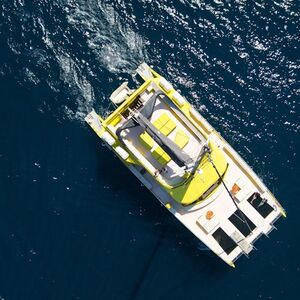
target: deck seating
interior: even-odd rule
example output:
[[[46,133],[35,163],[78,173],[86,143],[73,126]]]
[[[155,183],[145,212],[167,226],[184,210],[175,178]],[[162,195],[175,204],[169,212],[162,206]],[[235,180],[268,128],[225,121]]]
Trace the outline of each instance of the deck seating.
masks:
[[[169,155],[159,146],[157,146],[152,153],[152,156],[162,165],[166,165],[171,159]]]
[[[143,132],[140,136],[139,138],[141,143],[146,149],[150,151],[153,147],[154,145],[154,141],[150,135],[146,132]]]
[[[153,125],[162,133],[166,136],[168,136],[176,127],[176,125],[170,118],[166,113],[163,113],[158,119],[153,122]]]
[[[151,136],[146,132],[145,132],[141,134],[139,138],[141,143],[147,150],[151,152],[152,156],[162,165],[166,165],[171,159],[169,155],[159,146],[155,143]],[[167,113],[163,113],[158,119],[153,122],[153,125],[162,133],[166,136],[167,136],[176,129],[176,124],[170,118]]]
[[[154,147],[154,141],[148,133],[145,132],[140,135],[140,141],[143,146],[149,151],[150,151],[153,157],[162,165],[164,165],[168,163],[171,159],[170,157],[161,147],[157,145],[152,152],[152,148]]]
[[[143,132],[139,138],[141,143],[147,150],[151,152],[152,156],[162,165],[166,165],[172,159],[161,147],[156,144],[150,135],[146,132]],[[169,117],[167,113],[163,113],[160,117],[153,122],[153,125],[162,133],[166,136],[170,135],[176,128],[175,122]],[[177,146],[182,149],[186,146],[189,141],[189,138],[183,130],[179,129],[176,132],[174,141]]]
[[[183,132],[185,131],[178,129],[180,130],[177,130],[175,137],[175,141],[174,139],[175,145],[176,143],[178,147],[182,149],[186,146],[189,141],[189,140],[188,136]]]

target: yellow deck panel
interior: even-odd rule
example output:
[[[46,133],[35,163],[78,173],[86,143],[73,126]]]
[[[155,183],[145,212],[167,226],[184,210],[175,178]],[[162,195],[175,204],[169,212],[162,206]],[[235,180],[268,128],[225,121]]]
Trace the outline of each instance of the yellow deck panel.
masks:
[[[176,128],[176,124],[172,121],[166,113],[164,113],[155,121],[154,121],[153,125],[162,133],[166,136],[167,136]]]
[[[181,149],[185,147],[189,141],[189,140],[188,136],[183,132],[185,131],[178,129],[180,130],[177,130],[175,137],[175,141],[174,141],[177,145]]]
[[[146,132],[145,132],[141,134],[139,138],[141,143],[147,150],[151,150],[152,149],[154,145],[154,141],[150,135]]]
[[[207,159],[205,159],[200,165],[196,174],[192,179],[185,184],[174,189],[170,190],[170,195],[178,202],[182,204],[187,205],[192,203],[196,201],[219,179],[218,175],[213,166]],[[212,150],[211,157],[218,170],[220,174],[224,173],[227,167],[227,162],[224,155],[221,150],[217,146],[210,142],[210,147]]]
[[[168,163],[171,159],[169,155],[159,146],[157,146],[152,153],[153,157],[162,165],[164,165]]]

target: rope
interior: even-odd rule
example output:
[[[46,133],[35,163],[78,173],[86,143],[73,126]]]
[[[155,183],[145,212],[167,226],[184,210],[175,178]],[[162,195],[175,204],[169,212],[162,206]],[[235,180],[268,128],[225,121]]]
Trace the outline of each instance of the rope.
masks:
[[[243,213],[238,206],[235,201],[233,197],[228,188],[223,180],[223,179],[216,167],[210,155],[211,151],[208,146],[206,146],[208,149],[207,153],[208,155],[208,159],[209,161],[212,165],[218,175],[219,178],[225,188],[231,199],[236,207],[238,212],[239,212],[240,216],[240,217],[238,216],[234,213],[248,228],[250,232],[250,234],[252,234],[252,230],[247,221]]]

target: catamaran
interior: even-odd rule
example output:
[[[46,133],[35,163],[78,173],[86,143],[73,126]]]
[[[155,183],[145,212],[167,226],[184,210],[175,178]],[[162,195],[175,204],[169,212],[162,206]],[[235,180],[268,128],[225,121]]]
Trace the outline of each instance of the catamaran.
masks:
[[[86,117],[86,121],[109,149],[115,153],[119,158],[140,181],[173,215],[203,243],[230,266],[235,267],[234,262],[243,254],[247,256],[254,248],[254,243],[261,235],[267,235],[275,228],[274,223],[281,216],[286,216],[285,211],[273,195],[249,166],[238,154],[185,98],[164,78],[143,62],[137,69],[135,75],[139,75],[144,82],[135,89],[130,89],[126,81],[112,93],[110,99],[116,109],[105,118],[100,117],[93,109]]]

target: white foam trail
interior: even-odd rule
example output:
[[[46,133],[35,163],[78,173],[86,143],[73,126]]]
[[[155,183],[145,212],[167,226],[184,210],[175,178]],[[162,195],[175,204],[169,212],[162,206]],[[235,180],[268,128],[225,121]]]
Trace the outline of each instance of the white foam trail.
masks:
[[[145,48],[145,43],[142,37],[135,32],[128,26],[122,24],[117,13],[113,7],[98,0],[92,0],[88,2],[83,0],[61,0],[61,3],[67,15],[67,20],[76,30],[81,32],[86,39],[89,47],[93,52],[96,58],[96,64],[112,73],[117,74],[122,72],[127,73],[132,73],[139,63],[147,60]],[[83,120],[86,114],[92,109],[95,104],[94,92],[91,84],[80,70],[79,64],[81,62],[71,58],[64,48],[56,49],[45,29],[41,25],[44,35],[44,41],[48,47],[52,48],[61,69],[61,74],[60,79],[68,85],[74,94],[77,103],[77,108],[75,112],[68,104],[64,108],[65,116],[70,119],[74,119]],[[105,108],[97,103],[97,109],[104,112]]]
[[[131,73],[136,67],[140,63],[148,59],[145,50],[145,42],[142,37],[128,26],[122,24],[118,15],[112,5],[106,4],[101,1],[91,0],[87,5],[87,1],[79,0],[75,2],[72,0],[67,0],[66,10],[68,17],[68,22],[78,29],[82,31],[87,38],[88,45],[96,55],[99,65],[105,68],[112,73],[126,72]]]
[[[106,4],[99,0],[57,0],[66,14],[67,21],[86,41],[89,48],[92,52],[95,59],[94,65],[106,70],[116,75],[123,73],[131,74],[141,62],[147,60],[147,55],[145,49],[146,43],[143,38],[130,27],[127,22],[122,21],[112,5]],[[61,88],[60,82],[64,82],[72,97],[75,101],[63,104],[64,116],[70,119],[75,119],[83,121],[86,114],[91,111],[94,106],[105,114],[106,109],[102,104],[101,98],[96,103],[93,87],[91,83],[88,79],[88,74],[85,74],[82,67],[84,65],[88,67],[88,63],[80,58],[76,57],[75,53],[70,53],[70,49],[66,48],[63,43],[57,44],[51,32],[47,29],[42,18],[38,17],[36,23],[42,33],[42,39],[48,50],[51,49],[59,66],[60,78],[48,77],[47,82],[54,92],[59,92]],[[36,81],[33,73],[27,72],[28,80],[34,83]],[[122,0],[118,5],[122,6]],[[44,111],[41,107],[39,111]]]
[[[92,110],[95,101],[93,88],[90,83],[82,73],[81,73],[79,68],[75,61],[71,57],[64,53],[60,53],[56,55],[61,69],[61,74],[60,79],[65,82],[74,93],[75,98],[77,103],[77,109],[74,113],[71,108],[65,105],[64,111],[69,118],[74,119],[83,120],[85,116],[88,112]]]

